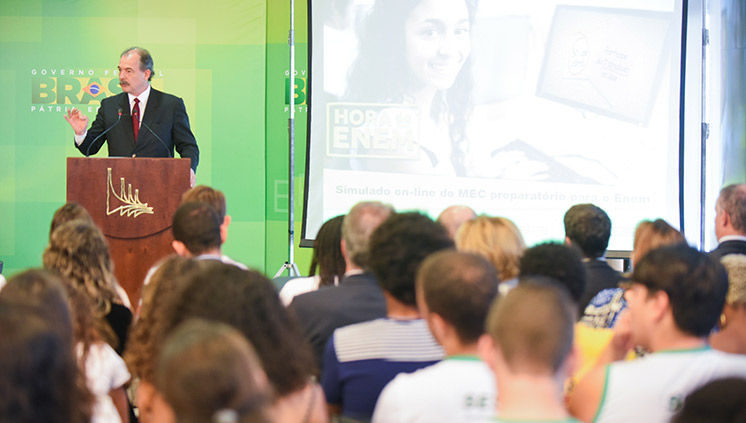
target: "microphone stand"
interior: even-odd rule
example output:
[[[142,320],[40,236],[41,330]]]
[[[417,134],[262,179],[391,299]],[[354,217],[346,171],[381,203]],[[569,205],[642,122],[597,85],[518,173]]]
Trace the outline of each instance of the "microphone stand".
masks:
[[[295,95],[294,91],[295,67],[295,50],[294,27],[294,0],[290,0],[290,27],[288,41],[289,46],[290,74],[290,89],[289,102],[290,115],[288,123],[289,139],[289,163],[288,184],[289,188],[288,197],[288,260],[279,268],[274,277],[278,278],[287,268],[289,277],[300,275],[297,265],[294,261],[294,211],[295,206],[294,197],[295,193],[294,184],[295,162],[294,158],[295,150],[295,132],[294,128],[295,114]]]

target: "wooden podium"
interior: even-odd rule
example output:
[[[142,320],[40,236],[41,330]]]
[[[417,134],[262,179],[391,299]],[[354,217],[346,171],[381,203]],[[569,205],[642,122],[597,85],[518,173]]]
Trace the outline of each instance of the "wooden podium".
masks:
[[[137,307],[141,294],[143,280],[149,268],[159,260],[173,253],[171,228],[172,218],[180,203],[182,194],[189,189],[190,175],[190,160],[165,158],[67,158],[67,201],[77,202],[85,207],[104,234],[108,242],[118,281],[128,294],[133,307]]]

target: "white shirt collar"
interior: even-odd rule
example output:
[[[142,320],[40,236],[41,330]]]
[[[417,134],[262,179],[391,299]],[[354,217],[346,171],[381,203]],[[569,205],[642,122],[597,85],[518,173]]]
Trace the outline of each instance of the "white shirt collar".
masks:
[[[746,236],[738,235],[728,235],[722,237],[718,239],[718,242],[721,243],[728,241],[742,241],[746,242]]]
[[[128,95],[130,110],[130,114],[134,106],[134,100],[136,97],[139,101],[140,115],[140,120],[141,122],[143,117],[151,89],[151,85],[149,83],[147,87],[139,96],[135,96],[129,92]]]

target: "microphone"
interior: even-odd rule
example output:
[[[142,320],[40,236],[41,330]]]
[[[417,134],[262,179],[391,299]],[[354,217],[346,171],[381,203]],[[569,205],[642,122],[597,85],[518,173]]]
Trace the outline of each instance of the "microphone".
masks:
[[[88,146],[86,150],[85,156],[89,158],[89,153],[92,146],[93,145],[104,135],[112,129],[118,124],[121,119],[123,113],[122,108],[118,108],[117,113],[118,113],[118,117],[115,123],[113,124],[108,128],[96,137],[94,139]]]
[[[169,158],[173,158],[173,156],[170,149],[168,148],[166,143],[147,125],[144,121],[140,122],[141,127],[145,127],[161,144],[163,146],[167,153]]]
[[[169,158],[173,158],[173,156],[170,149],[168,148],[166,144],[144,121],[140,123],[142,127],[143,125],[150,133],[156,137],[156,138],[162,145],[167,152]]]

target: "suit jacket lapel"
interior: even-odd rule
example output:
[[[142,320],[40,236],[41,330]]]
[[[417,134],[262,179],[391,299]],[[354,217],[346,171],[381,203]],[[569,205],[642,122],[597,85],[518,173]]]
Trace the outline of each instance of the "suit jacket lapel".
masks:
[[[132,124],[132,119],[130,106],[128,96],[128,94],[123,92],[120,96],[118,107],[122,110],[122,122],[119,123],[119,125],[123,126],[123,130],[126,136],[126,139],[131,140],[131,143],[134,144],[134,136]]]
[[[159,110],[160,105],[161,93],[151,87],[151,91],[147,103],[143,117],[142,122],[155,131],[153,127],[154,122]],[[144,131],[148,134],[147,137],[150,138],[153,136],[147,128],[143,128],[141,124],[140,134]],[[138,138],[142,139],[143,137],[139,135]]]

